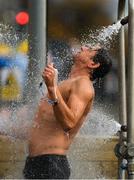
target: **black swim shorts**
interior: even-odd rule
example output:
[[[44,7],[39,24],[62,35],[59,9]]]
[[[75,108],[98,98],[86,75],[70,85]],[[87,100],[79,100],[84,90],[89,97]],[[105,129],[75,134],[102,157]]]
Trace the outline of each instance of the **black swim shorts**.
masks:
[[[69,179],[70,173],[70,167],[66,156],[64,155],[46,154],[48,155],[42,155],[31,157],[28,156],[26,160],[26,161],[23,173],[25,179]]]

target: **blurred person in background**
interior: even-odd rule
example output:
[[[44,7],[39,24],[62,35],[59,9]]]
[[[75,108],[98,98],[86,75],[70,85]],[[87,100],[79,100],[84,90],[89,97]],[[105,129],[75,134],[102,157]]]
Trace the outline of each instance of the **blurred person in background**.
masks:
[[[27,54],[28,50],[28,43],[26,39],[25,41],[21,42],[16,49],[12,47],[12,48],[6,45],[1,45],[0,48],[0,75],[1,93],[1,99],[4,101],[15,101],[21,99],[23,95],[24,84],[26,79],[26,72],[28,65],[28,58]]]

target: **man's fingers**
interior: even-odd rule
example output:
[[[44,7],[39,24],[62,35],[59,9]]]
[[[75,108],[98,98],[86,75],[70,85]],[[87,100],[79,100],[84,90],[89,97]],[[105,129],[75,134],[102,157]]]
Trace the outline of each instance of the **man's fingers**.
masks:
[[[52,77],[53,73],[50,71],[47,71],[43,72],[42,76],[44,77],[47,76]]]
[[[48,79],[52,77],[51,76],[49,73],[45,74],[47,73],[43,74],[42,76],[44,79]]]
[[[44,70],[44,71],[48,70],[47,71],[51,70],[51,72],[55,72],[55,67],[54,69],[53,63],[51,63],[47,65]]]
[[[50,64],[46,66],[42,74],[42,77],[47,80],[48,80],[54,77],[55,75],[55,70],[53,66],[53,63],[50,63]]]
[[[51,69],[46,67],[45,70],[45,71],[52,72],[53,74],[54,70],[55,69]]]
[[[54,76],[55,74],[55,70],[52,70],[48,68],[45,68],[44,73],[49,73]]]
[[[52,70],[54,70],[54,67],[51,65],[49,65],[46,67]]]

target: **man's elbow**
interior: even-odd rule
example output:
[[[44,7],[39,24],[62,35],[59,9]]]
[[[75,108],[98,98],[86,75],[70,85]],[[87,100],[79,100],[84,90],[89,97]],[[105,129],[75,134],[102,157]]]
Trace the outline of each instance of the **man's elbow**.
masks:
[[[65,124],[67,125],[63,128],[67,131],[68,131],[74,128],[76,125],[77,124],[75,120],[73,119],[74,120],[68,121],[69,122]]]

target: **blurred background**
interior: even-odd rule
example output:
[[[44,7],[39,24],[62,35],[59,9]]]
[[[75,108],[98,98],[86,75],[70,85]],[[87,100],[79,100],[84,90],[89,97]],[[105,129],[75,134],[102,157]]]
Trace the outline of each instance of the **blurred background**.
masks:
[[[11,102],[23,102],[25,89],[25,83],[27,76],[26,74],[27,70],[30,71],[28,68],[29,61],[28,54],[28,28],[30,19],[29,17],[28,0],[0,0],[0,102],[1,100],[0,107]],[[51,51],[53,56],[59,57],[59,60],[63,58],[70,58],[68,49],[70,41],[75,38],[79,40],[90,31],[94,31],[104,26],[107,26],[117,21],[118,11],[118,0],[101,0],[101,4],[99,0],[49,0],[48,2],[47,31],[47,41],[48,47]],[[111,47],[110,52],[112,56],[113,60],[113,65],[112,70],[107,77],[102,80],[96,84],[95,88],[97,93],[96,100],[99,102],[105,102],[112,105],[113,108],[118,106],[118,41],[118,34],[111,42]],[[67,73],[63,66],[57,66],[57,67],[61,73],[61,80],[63,75],[62,72]]]
[[[26,83],[30,73],[32,79],[37,79],[36,85],[39,85],[39,76],[41,77],[41,72],[39,73],[35,70],[40,70],[40,68],[32,67],[31,64],[36,65],[42,62],[33,54],[31,54],[31,44],[33,45],[34,53],[38,54],[36,50],[38,44],[34,46],[35,41],[31,43],[29,36],[31,26],[29,16],[30,12],[29,7],[33,0],[0,0],[0,131],[9,132],[13,129],[13,135],[14,133],[14,127],[24,130],[22,125],[31,120],[36,108],[31,108],[30,104],[32,99],[35,100],[37,94],[34,91],[34,87],[35,80],[30,83]],[[81,137],[85,137],[85,134],[90,136],[86,139],[82,138],[72,152],[72,167],[75,169],[72,177],[89,177],[89,173],[93,177],[105,179],[104,177],[112,178],[116,178],[117,174],[117,164],[113,152],[115,142],[115,138],[109,146],[102,138],[102,135],[106,136],[116,134],[119,117],[118,112],[119,103],[118,76],[119,33],[115,33],[117,35],[111,38],[108,50],[112,57],[113,63],[112,70],[105,78],[101,79],[94,84],[96,91],[95,108],[89,119],[90,119],[81,133]],[[108,27],[117,21],[118,13],[118,0],[48,0],[47,13],[47,48],[53,57],[54,63],[59,72],[59,80],[62,80],[66,78],[72,62],[70,47],[72,43],[85,41],[95,41],[96,33],[100,32],[103,29]],[[11,177],[20,177],[18,169],[22,172],[22,168],[24,164],[25,155],[27,151],[25,143],[23,146],[21,139],[19,143],[13,140],[15,147],[8,141],[7,143],[4,136],[3,142],[1,137],[0,150],[1,155],[0,164],[0,177],[2,178],[9,177],[9,179],[14,179]],[[29,103],[26,103],[27,90],[29,86],[34,86],[30,90],[29,99]],[[96,135],[100,136],[100,141],[93,139],[91,135],[95,136]],[[86,150],[88,155],[82,159],[80,156],[86,152]],[[126,46],[127,44],[127,24],[125,28],[126,36]],[[127,61],[127,49],[126,47],[126,63]],[[127,13],[127,0],[126,2],[126,15]],[[11,169],[12,173],[8,172],[8,169]],[[79,155],[77,150],[81,150]],[[111,143],[109,139],[106,142]],[[15,176],[7,176],[12,174]],[[86,158],[91,156],[91,159]],[[37,37],[34,38],[38,41]],[[33,17],[32,22],[34,24]]]
[[[26,36],[27,32],[28,25],[29,19],[27,3],[27,1],[23,0],[24,1],[19,1],[15,0],[7,1],[0,0],[0,101],[1,101],[0,105],[3,106],[5,105],[8,106],[10,102],[19,102],[23,98],[23,94],[24,86],[26,78],[26,72],[28,65],[28,40]]]

